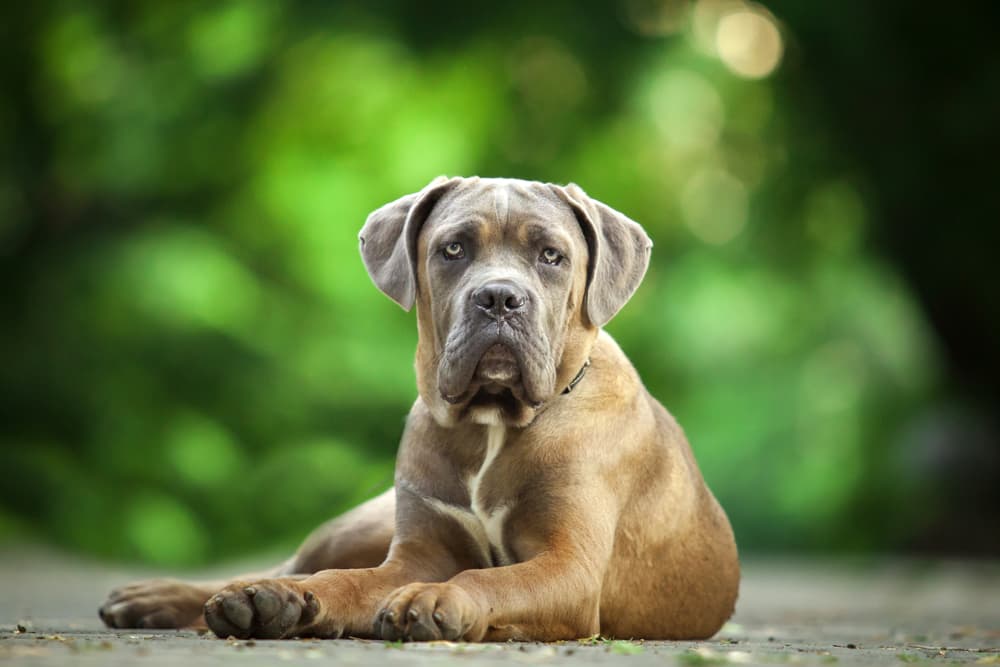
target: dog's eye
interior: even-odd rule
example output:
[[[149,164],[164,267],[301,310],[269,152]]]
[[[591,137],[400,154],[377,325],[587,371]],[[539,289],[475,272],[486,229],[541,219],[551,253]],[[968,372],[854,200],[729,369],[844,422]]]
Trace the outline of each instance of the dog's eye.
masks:
[[[458,242],[452,242],[445,246],[442,252],[445,259],[452,260],[462,259],[465,255],[464,246]]]
[[[563,257],[558,251],[553,248],[546,248],[541,252],[540,260],[545,263],[551,265],[557,265],[562,261]]]

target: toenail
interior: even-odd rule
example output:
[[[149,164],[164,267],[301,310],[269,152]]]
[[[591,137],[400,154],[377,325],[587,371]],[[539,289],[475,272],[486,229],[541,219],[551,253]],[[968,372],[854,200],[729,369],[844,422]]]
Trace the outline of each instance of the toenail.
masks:
[[[436,611],[432,615],[434,620],[438,623],[442,623],[443,621],[443,616],[440,612]]]
[[[251,586],[248,586],[243,589],[244,593],[249,596],[254,596],[257,592],[255,587]]]
[[[395,612],[390,611],[386,613],[385,617],[386,621],[390,622],[391,623],[395,622],[396,617]]]
[[[408,615],[411,620],[417,620],[419,615],[416,609],[411,608],[408,612]]]

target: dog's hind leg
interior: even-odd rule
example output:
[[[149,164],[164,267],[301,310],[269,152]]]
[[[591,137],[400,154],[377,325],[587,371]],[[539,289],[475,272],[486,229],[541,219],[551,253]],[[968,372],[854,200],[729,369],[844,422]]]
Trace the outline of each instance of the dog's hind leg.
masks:
[[[385,560],[394,530],[395,498],[394,489],[390,490],[323,524],[307,538],[296,554],[280,565],[267,571],[243,575],[232,580],[255,579],[265,577],[307,575],[326,569],[366,568],[378,566]],[[175,628],[204,626],[203,606],[210,597],[229,583],[228,579],[200,582],[193,582],[174,579],[154,579],[133,583],[112,591],[99,610],[100,618],[111,628]]]
[[[305,541],[294,556],[281,566],[275,576],[310,574],[327,569],[347,569],[376,567],[385,560],[394,533],[395,513],[395,489],[390,489],[380,495],[325,523],[316,529]]]

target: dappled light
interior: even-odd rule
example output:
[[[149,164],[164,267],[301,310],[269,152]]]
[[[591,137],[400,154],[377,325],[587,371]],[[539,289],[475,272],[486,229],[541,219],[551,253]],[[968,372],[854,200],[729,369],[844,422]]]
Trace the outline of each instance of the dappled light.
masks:
[[[768,75],[778,66],[783,51],[781,36],[772,16],[760,6],[753,6],[728,12],[719,20],[716,35],[716,48],[722,62],[734,73],[747,78],[760,78]]]

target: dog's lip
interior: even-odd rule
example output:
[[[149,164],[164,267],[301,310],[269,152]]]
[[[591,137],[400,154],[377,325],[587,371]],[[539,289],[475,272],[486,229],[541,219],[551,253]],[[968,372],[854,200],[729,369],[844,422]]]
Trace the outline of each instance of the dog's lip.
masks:
[[[488,385],[500,385],[500,392],[508,389],[518,403],[536,409],[542,405],[549,390],[546,383],[525,373],[525,364],[532,361],[525,356],[538,346],[538,341],[524,340],[522,335],[506,327],[498,327],[492,332],[488,327],[475,332],[453,331],[449,336],[444,355],[438,365],[438,397],[458,409],[470,402]]]
[[[479,394],[483,393],[500,396],[505,390],[516,400],[535,410],[540,409],[544,402],[527,396],[523,387],[519,384],[508,386],[490,382],[484,383],[474,382],[466,391],[456,395],[441,394],[442,399],[449,403],[456,406],[471,402]]]
[[[512,390],[519,382],[521,375],[519,362],[513,350],[506,344],[496,341],[485,350],[476,364],[473,372],[471,381],[466,390],[458,394],[441,393],[442,398],[449,403],[457,405],[469,401],[480,391],[484,391],[489,394],[498,394],[504,390]]]
[[[480,385],[473,387],[460,394],[456,395],[441,394],[442,399],[452,405],[458,406],[469,402],[481,391],[486,387]],[[505,390],[511,391],[515,399],[524,403],[529,407],[535,410],[539,409],[543,406],[544,402],[536,399],[532,399],[524,395],[523,391],[519,391],[498,385],[491,385],[497,388],[497,393],[501,393]]]

